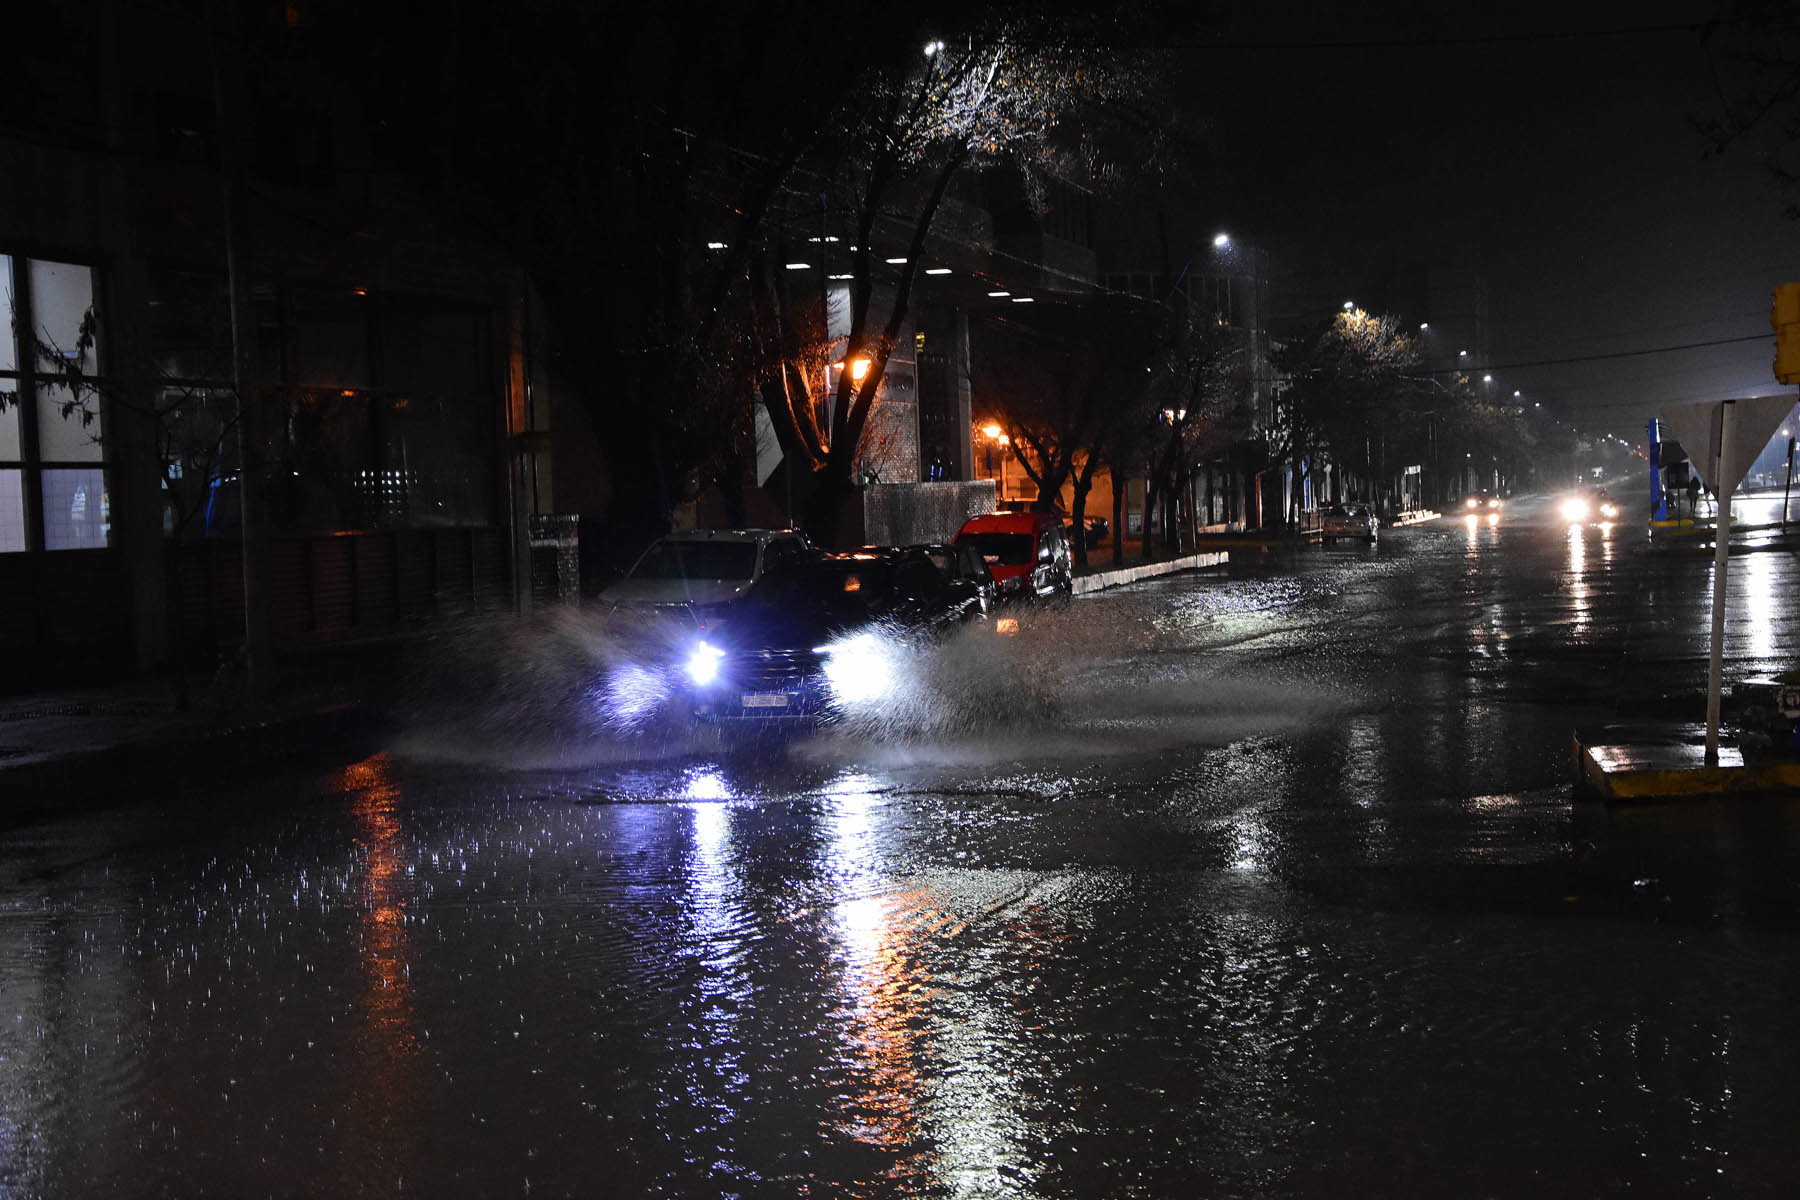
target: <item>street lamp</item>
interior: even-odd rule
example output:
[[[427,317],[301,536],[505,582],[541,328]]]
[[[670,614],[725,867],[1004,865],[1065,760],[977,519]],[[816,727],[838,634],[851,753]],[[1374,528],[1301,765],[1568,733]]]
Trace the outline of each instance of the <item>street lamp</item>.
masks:
[[[1231,239],[1229,235],[1223,232],[1219,232],[1213,239],[1212,243],[1215,248],[1223,249],[1231,244]]]
[[[981,433],[998,447],[997,498],[1004,500],[1006,491],[1005,480],[1005,457],[1007,449],[1010,445],[1010,438],[996,422],[983,425]]]

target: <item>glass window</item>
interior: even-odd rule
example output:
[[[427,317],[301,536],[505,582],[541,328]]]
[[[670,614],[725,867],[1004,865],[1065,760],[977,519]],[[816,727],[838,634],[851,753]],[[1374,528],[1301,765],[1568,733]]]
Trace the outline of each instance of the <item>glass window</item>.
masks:
[[[15,468],[0,468],[0,553],[22,551],[26,549],[22,480],[24,472]]]
[[[293,333],[295,380],[300,386],[348,389],[364,388],[370,386],[369,321],[369,298],[348,290],[336,291],[297,289],[292,294]]]
[[[41,460],[48,462],[100,462],[103,457],[98,393],[84,387],[74,392],[63,384],[37,383],[37,410],[39,453]]]
[[[16,384],[10,380],[0,379],[0,462],[20,460],[20,424]]]
[[[33,259],[29,268],[32,321],[41,365],[48,370],[61,369],[61,363],[75,362],[85,376],[97,374],[99,345],[94,303],[93,269],[88,267]]]
[[[98,468],[47,469],[42,472],[43,518],[45,549],[52,550],[103,548],[110,543],[110,503],[103,470]]]
[[[225,280],[220,276],[188,272],[157,270],[149,274],[150,331],[156,371],[166,380],[190,380],[228,386],[234,377],[229,302]]]
[[[8,318],[6,336],[0,336],[0,371],[16,371],[18,366],[14,342],[11,335],[17,311],[13,288],[12,260],[10,256],[0,254],[0,290],[4,291]]]

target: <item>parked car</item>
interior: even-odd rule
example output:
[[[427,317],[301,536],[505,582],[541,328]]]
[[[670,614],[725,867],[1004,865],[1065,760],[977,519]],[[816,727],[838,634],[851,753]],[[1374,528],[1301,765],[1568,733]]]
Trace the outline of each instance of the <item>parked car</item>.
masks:
[[[1369,505],[1360,502],[1328,505],[1321,513],[1321,537],[1324,542],[1331,543],[1340,537],[1361,539],[1372,543],[1376,541],[1380,521]]]
[[[895,686],[901,660],[919,646],[985,614],[978,576],[952,574],[966,559],[944,546],[913,546],[821,555],[768,570],[746,597],[725,612],[716,614],[685,648],[681,667],[695,717],[706,721],[815,722],[833,719],[855,706],[881,702]]]
[[[734,602],[746,593],[763,573],[779,565],[809,560],[819,554],[804,534],[794,530],[740,529],[700,529],[674,532],[655,541],[636,561],[627,575],[604,592],[601,598],[615,605],[643,605],[667,609],[699,607]]]
[[[918,546],[920,550],[944,571],[953,591],[971,597],[980,616],[988,615],[999,601],[998,586],[983,557],[972,544],[957,545],[952,543],[932,543]]]
[[[973,518],[964,524],[954,540],[956,545],[973,547],[984,560],[995,581],[1002,599],[1070,595],[1073,590],[1073,557],[1069,538],[1060,516],[1054,512],[1035,511],[1014,513],[993,513]]]

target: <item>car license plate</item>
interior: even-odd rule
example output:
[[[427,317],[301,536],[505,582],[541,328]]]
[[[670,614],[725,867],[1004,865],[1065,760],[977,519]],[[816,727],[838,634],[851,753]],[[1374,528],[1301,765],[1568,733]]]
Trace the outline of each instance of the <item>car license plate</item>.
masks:
[[[789,697],[784,693],[744,693],[741,697],[742,706],[746,708],[780,708],[787,707],[789,703]]]

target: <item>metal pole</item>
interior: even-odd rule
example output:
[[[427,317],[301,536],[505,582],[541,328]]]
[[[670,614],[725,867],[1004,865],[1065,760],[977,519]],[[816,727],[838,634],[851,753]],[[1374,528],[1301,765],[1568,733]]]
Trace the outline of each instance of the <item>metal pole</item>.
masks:
[[[1717,764],[1722,682],[1722,656],[1730,532],[1730,499],[1734,478],[1731,474],[1730,449],[1733,421],[1733,401],[1725,401],[1720,404],[1719,423],[1719,447],[1715,478],[1715,544],[1711,639],[1708,679],[1705,761],[1710,764]]]
[[[1789,436],[1787,443],[1787,468],[1786,481],[1784,485],[1784,500],[1781,524],[1782,532],[1787,531],[1789,499],[1791,488],[1796,441],[1795,437]]]
[[[268,464],[266,425],[258,349],[252,266],[247,228],[248,210],[246,99],[242,40],[236,7],[227,0],[211,0],[208,11],[211,30],[220,171],[223,185],[223,217],[238,423],[241,560],[244,619],[244,662],[247,699],[258,704],[273,693],[272,584],[268,510],[264,488]]]

